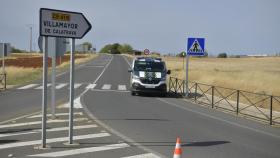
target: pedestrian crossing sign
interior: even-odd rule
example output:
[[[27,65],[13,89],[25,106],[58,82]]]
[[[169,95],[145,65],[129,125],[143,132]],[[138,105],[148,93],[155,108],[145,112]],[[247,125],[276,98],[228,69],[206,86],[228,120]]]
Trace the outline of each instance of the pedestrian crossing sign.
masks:
[[[205,52],[204,45],[205,47],[205,38],[188,38],[187,43],[187,54],[193,56],[203,56]]]

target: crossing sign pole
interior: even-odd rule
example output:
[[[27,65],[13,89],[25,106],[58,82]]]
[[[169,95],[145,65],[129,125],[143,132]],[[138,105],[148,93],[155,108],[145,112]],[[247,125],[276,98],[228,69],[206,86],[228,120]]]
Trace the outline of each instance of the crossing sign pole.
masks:
[[[205,38],[188,38],[187,41],[187,45],[186,49],[187,47],[186,62],[186,92],[185,96],[187,97],[189,96],[189,92],[190,92],[188,88],[189,82],[189,57],[192,56],[204,56],[205,54],[205,47],[204,49],[205,43]]]
[[[186,55],[186,84],[185,82],[186,86],[186,92],[185,96],[188,97],[189,95],[188,83],[189,79],[188,81],[188,75],[189,71],[188,73],[189,67],[189,55]]]

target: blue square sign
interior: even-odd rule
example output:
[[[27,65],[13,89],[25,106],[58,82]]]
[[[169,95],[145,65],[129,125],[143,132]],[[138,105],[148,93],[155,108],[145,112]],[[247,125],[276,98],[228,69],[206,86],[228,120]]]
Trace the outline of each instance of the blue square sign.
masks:
[[[205,48],[204,50],[205,42],[205,38],[188,38],[187,45],[187,55],[194,56],[201,56],[205,55]]]

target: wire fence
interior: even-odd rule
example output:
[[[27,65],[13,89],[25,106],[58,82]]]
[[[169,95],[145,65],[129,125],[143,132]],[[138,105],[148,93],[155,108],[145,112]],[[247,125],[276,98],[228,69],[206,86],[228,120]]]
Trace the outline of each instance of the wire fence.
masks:
[[[5,91],[6,87],[6,85],[7,77],[6,79],[7,76],[5,72],[4,74],[0,74],[0,89],[4,89]]]
[[[186,88],[186,81],[172,77],[170,77],[169,84],[169,92],[184,96],[185,96],[187,89],[189,93],[188,98],[193,99],[197,103],[206,105],[212,108],[222,109],[227,111],[234,112],[238,115],[242,114],[242,115],[254,118],[265,121],[270,123],[270,125],[275,124],[280,124],[280,96],[274,96],[265,94],[257,93],[250,92],[241,90],[227,88],[223,87],[204,84],[196,82],[188,82],[188,88]]]

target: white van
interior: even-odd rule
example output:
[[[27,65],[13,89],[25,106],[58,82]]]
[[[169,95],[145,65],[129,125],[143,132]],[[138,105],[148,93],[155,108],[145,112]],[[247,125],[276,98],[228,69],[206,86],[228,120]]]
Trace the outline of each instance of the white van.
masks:
[[[141,57],[139,57],[134,59],[132,65],[132,69],[128,71],[131,73],[131,81],[130,79],[131,93],[133,95],[143,93],[158,93],[162,96],[165,96],[167,92],[167,85],[166,83],[167,75],[171,73],[171,71],[166,69],[166,65],[164,61],[161,60],[161,58]]]

